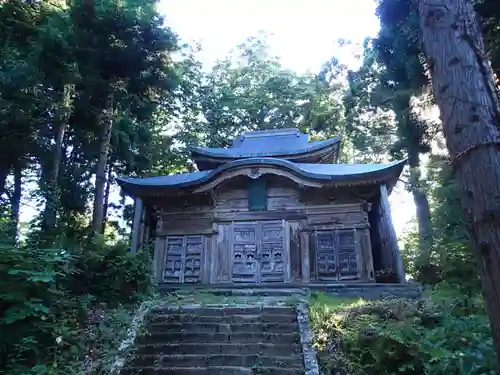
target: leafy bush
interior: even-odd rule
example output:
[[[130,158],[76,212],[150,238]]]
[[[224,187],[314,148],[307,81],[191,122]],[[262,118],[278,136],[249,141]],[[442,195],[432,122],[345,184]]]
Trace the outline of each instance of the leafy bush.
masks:
[[[85,357],[92,357],[94,361],[103,361],[105,356],[125,333],[130,320],[130,312],[138,301],[152,290],[151,278],[149,270],[151,264],[148,252],[128,253],[122,243],[111,247],[95,239],[87,242],[81,249],[31,249],[0,245],[0,341],[0,369],[6,369],[9,375],[24,374],[81,374]],[[98,321],[93,321],[96,310],[99,316]],[[95,351],[89,354],[89,346]]]
[[[141,296],[150,294],[152,290],[152,281],[150,271],[152,262],[149,252],[145,251],[134,253],[128,251],[128,244],[120,242],[113,246],[106,246],[100,237],[89,240],[85,247],[77,248],[72,252],[76,255],[75,267],[78,271],[70,281],[70,289],[75,293],[81,295],[91,295],[108,303],[135,303]]]
[[[356,375],[387,374],[426,374],[430,375],[461,374],[477,375],[482,374],[494,374],[496,363],[488,321],[481,298],[466,299],[452,289],[442,287],[420,300],[394,299],[371,302],[357,301],[338,301],[327,297],[315,298],[311,304],[311,319],[315,340],[315,344],[319,351],[320,366],[326,374],[352,374]]]

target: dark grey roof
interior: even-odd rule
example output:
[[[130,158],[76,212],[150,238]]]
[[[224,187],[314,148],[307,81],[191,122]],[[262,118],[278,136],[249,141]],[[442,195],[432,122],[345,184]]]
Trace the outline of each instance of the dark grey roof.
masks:
[[[382,180],[397,179],[401,173],[403,168],[406,163],[406,160],[385,164],[320,164],[294,163],[284,159],[268,158],[251,158],[233,161],[222,165],[214,170],[202,171],[164,176],[144,178],[121,178],[117,179],[119,185],[126,190],[137,188],[186,188],[196,186],[208,182],[218,175],[230,169],[245,166],[250,166],[267,165],[278,166],[288,170],[293,173],[308,179],[320,181],[331,181],[346,182],[363,179],[377,180],[378,179]]]
[[[294,128],[282,129],[258,131],[247,132],[242,134],[234,140],[231,148],[215,148],[193,147],[190,149],[194,156],[199,155],[220,158],[231,158],[282,156],[304,154],[336,144],[340,142],[340,138],[317,141],[309,143],[309,136]]]

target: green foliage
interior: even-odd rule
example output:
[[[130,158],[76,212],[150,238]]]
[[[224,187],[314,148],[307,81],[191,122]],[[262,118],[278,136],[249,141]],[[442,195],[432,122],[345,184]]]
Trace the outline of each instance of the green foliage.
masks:
[[[436,284],[445,281],[461,289],[465,292],[478,291],[480,286],[472,248],[469,239],[466,224],[463,219],[457,185],[451,168],[446,157],[436,155],[432,155],[427,166],[429,183],[426,192],[429,196],[432,216],[432,222],[433,242],[424,253],[420,248],[417,240],[418,234],[415,229],[407,232],[404,239],[404,253],[406,260],[407,268],[417,281],[427,284]],[[426,251],[430,251],[430,263],[427,257]]]
[[[342,105],[340,92],[342,87],[327,80],[321,74],[315,75],[310,73],[298,74],[283,67],[279,58],[269,54],[266,36],[250,37],[224,59],[217,62],[210,72],[205,74],[200,71],[193,75],[189,75],[188,79],[195,82],[184,82],[184,87],[188,87],[194,95],[190,97],[189,106],[191,110],[184,118],[183,125],[179,133],[179,138],[188,145],[200,145],[212,147],[227,147],[231,140],[243,131],[265,129],[296,127],[320,137],[336,135],[340,132],[342,125]],[[334,68],[328,67],[329,72],[333,72]],[[339,66],[338,62],[334,62],[335,67]],[[196,64],[192,63],[192,67],[196,68]]]
[[[122,244],[111,247],[93,239],[77,251],[68,249],[18,248],[0,245],[0,256],[2,260],[0,267],[0,368],[7,369],[9,374],[82,374],[83,360],[91,346],[92,350],[91,356],[100,367],[105,366],[120,340],[124,335],[130,321],[130,311],[141,298],[151,292],[152,285],[149,271],[151,262],[148,252],[128,253]],[[97,322],[91,317],[98,316]]]
[[[152,262],[149,251],[133,253],[128,251],[128,245],[122,241],[111,247],[101,243],[95,243],[103,240],[94,240],[89,247],[85,247],[74,252],[77,256],[75,267],[79,272],[72,278],[71,290],[80,295],[90,295],[102,297],[111,302],[131,303],[139,301],[141,295],[146,295],[152,292],[151,276],[149,272]]]
[[[315,345],[319,351],[320,365],[325,374],[348,374],[357,375],[380,374],[423,374],[427,375],[468,374],[493,374],[496,366],[487,315],[480,297],[465,297],[457,291],[446,286],[442,286],[420,300],[392,299],[372,302],[354,301],[339,301],[325,297],[313,301],[310,313]]]

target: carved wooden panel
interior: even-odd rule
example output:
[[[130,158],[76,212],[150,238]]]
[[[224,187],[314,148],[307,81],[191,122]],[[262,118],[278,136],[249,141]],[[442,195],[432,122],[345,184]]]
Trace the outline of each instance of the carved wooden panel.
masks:
[[[182,283],[183,265],[184,239],[185,238],[181,237],[167,236],[166,246],[165,263],[163,273],[163,281],[169,283]]]
[[[283,221],[270,221],[268,222],[261,222],[260,226],[261,230],[261,237],[259,253],[260,265],[260,282],[283,282],[285,273],[285,265],[284,230]]]
[[[236,283],[256,283],[258,280],[258,272],[259,268],[258,261],[258,242],[257,238],[258,234],[258,225],[251,223],[235,223],[233,229],[232,273],[232,280]]]
[[[202,257],[204,240],[203,236],[167,236],[166,241],[165,262],[163,270],[163,281],[167,283],[196,283],[201,281],[201,261]]]
[[[201,281],[201,274],[202,264],[201,264],[203,248],[204,240],[203,236],[185,236],[185,255],[183,281],[185,283],[196,283]]]
[[[316,267],[316,277],[320,280],[328,281],[330,280],[338,280],[338,257],[335,244],[336,240],[334,231],[327,231],[323,232],[317,232],[315,236],[316,238],[315,245]]]
[[[249,222],[233,223],[232,239],[232,281],[236,283],[248,283],[283,282],[285,274],[285,252],[284,241],[285,235],[283,221],[264,221],[262,222]]]
[[[359,277],[359,262],[354,230],[340,230],[336,231],[339,266],[339,279],[355,279]]]
[[[347,230],[340,230],[318,231],[315,235],[315,250],[314,254],[316,262],[315,275],[318,280],[329,281],[351,279],[356,279],[360,277],[360,264],[358,252],[358,247],[356,241],[355,230],[351,229]]]

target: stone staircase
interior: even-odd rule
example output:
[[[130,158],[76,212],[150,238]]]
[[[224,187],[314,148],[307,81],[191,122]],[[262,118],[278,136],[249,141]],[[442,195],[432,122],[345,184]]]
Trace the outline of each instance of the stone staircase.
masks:
[[[146,317],[147,334],[137,339],[135,356],[122,370],[119,374],[134,375],[248,375],[252,374],[285,375],[301,375],[305,373],[296,308],[290,307],[251,306],[247,307],[198,307],[156,308],[151,310]]]

